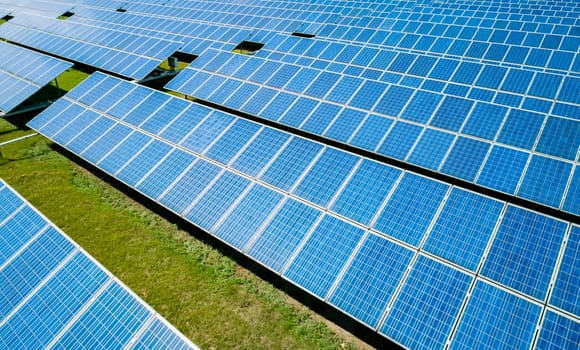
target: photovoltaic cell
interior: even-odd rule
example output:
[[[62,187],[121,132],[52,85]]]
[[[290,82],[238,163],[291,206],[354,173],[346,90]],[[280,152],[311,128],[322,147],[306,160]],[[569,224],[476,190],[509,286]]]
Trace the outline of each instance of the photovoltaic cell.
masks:
[[[370,234],[365,240],[344,275],[329,301],[373,328],[377,326],[389,300],[392,296],[410,262],[413,255],[412,251],[396,244],[378,235]]]
[[[580,269],[580,263],[578,256],[580,253],[580,227],[572,224],[567,241],[565,250],[561,261],[556,281],[550,299],[550,304],[572,313],[577,316],[580,316],[580,290],[577,285],[580,285],[580,276],[578,272]]]
[[[137,188],[145,194],[154,199],[158,198],[196,159],[196,157],[181,150],[175,150],[159,163],[154,172],[149,174],[139,181]]]
[[[280,271],[284,266],[298,246],[304,237],[309,231],[321,214],[319,210],[293,199],[289,199],[281,207],[267,226],[263,230],[249,250],[248,254],[275,271]]]
[[[323,147],[319,144],[298,138],[293,138],[278,156],[270,165],[260,178],[271,184],[284,190],[290,190],[299,177],[306,169]]]
[[[149,323],[158,325],[147,333],[149,337],[170,338],[183,349],[196,349],[194,345],[164,320],[97,263],[30,205],[20,197],[0,179],[0,213],[10,212],[0,223],[0,239],[3,243],[0,249],[0,279],[5,282],[0,284],[0,321],[0,348],[60,348],[64,347],[85,348],[105,347],[110,348],[122,348],[134,341],[140,341],[143,336],[139,331],[142,325]]]
[[[408,163],[416,164],[428,169],[437,170],[439,167],[445,155],[445,150],[449,149],[455,138],[454,134],[432,129],[426,129],[414,147],[412,152],[407,159]]]
[[[187,209],[184,215],[199,226],[209,231],[217,222],[223,214],[242,193],[249,184],[249,180],[231,172],[226,171],[208,188],[207,192],[203,193],[200,198],[196,201],[191,209]]]
[[[468,269],[472,271],[476,271],[492,234],[503,206],[501,202],[466,191],[454,188],[451,192],[433,228],[428,237],[424,247],[425,250]]]
[[[269,188],[256,184],[245,194],[243,198],[219,225],[215,232],[216,236],[225,241],[229,244],[241,250],[248,242],[275,209],[283,197],[283,195]]]
[[[542,309],[536,304],[484,282],[478,280],[468,302],[451,343],[450,349],[472,348],[487,349],[509,348],[516,349],[529,349],[532,343],[535,329]]]
[[[572,349],[576,347],[580,338],[580,322],[561,315],[549,310],[548,309],[544,317],[540,333],[535,345],[535,349],[552,349],[556,348],[563,349]]]
[[[368,225],[374,216],[401,172],[400,170],[367,160],[362,162],[339,195],[331,209],[358,222]]]
[[[348,223],[332,216],[326,215],[314,230],[304,246],[283,275],[288,278],[313,294],[323,299],[344,265],[363,235],[363,230]]]
[[[150,316],[150,312],[129,293],[117,283],[113,283],[107,287],[72,326],[55,344],[55,348],[85,348],[90,347],[90,344],[98,344],[108,348],[112,347],[116,344],[126,344],[130,339]],[[92,329],[97,329],[99,324],[110,324],[117,323],[115,328],[106,329],[100,334],[93,334]]]
[[[525,198],[554,207],[559,207],[561,199],[570,175],[572,168],[572,164],[551,158],[544,157],[539,155],[533,155],[525,175],[518,193],[519,196]]]
[[[336,193],[340,186],[347,177],[359,160],[356,156],[333,149],[328,148],[322,154],[309,171],[294,191],[295,194],[322,206],[325,207]]]
[[[492,149],[476,182],[481,185],[499,190],[510,194],[514,194],[519,183],[521,176],[528,161],[529,155],[528,153],[509,148],[496,145]]]
[[[441,168],[441,172],[469,181],[474,180],[481,165],[487,153],[490,146],[488,143],[482,142],[474,139],[463,137],[458,137]]]
[[[412,174],[405,174],[401,180],[374,225],[374,229],[395,238],[416,246],[418,245],[431,221],[435,215],[449,187],[448,185],[419,176]]]
[[[409,348],[422,349],[443,348],[451,332],[454,323],[459,314],[460,309],[473,277],[421,255],[414,264],[410,273],[404,283],[403,288],[398,294],[392,307],[388,312],[380,331],[400,344]]]
[[[564,236],[567,225],[565,223],[543,215],[509,205],[504,215],[482,270],[483,275],[542,301],[546,298],[548,288]]]
[[[190,167],[185,173],[180,176],[176,182],[166,189],[164,193],[160,196],[159,201],[177,213],[183,213],[189,206],[220,173],[221,169],[217,166],[204,160],[199,160]]]
[[[571,180],[570,186],[567,192],[566,199],[563,205],[563,210],[580,216],[580,170],[577,164],[574,168],[574,173]]]
[[[577,156],[580,145],[580,121],[566,119],[554,117],[549,117],[540,137],[536,150],[543,153],[571,160],[575,160]]]

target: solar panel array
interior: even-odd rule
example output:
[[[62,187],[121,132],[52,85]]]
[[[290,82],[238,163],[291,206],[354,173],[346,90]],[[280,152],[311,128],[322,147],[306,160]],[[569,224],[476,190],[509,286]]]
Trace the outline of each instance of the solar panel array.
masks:
[[[0,26],[0,38],[12,41],[42,51],[137,80],[143,79],[159,66],[162,61],[177,51],[182,44],[180,42],[148,37],[114,30],[60,20],[33,14],[25,13],[14,18]]]
[[[30,122],[29,126],[296,285],[395,342],[408,348],[577,348],[580,343],[580,285],[579,281],[580,223],[580,3],[576,1],[421,0],[415,1],[263,1],[243,2],[217,1],[113,0],[31,1],[20,4],[0,0],[0,7],[15,17],[0,26],[1,38],[136,80],[143,78],[175,51],[199,56],[165,87],[207,102],[211,108],[97,72]],[[170,328],[157,319],[138,327],[142,347]],[[265,44],[249,56],[232,52],[243,41]],[[69,17],[65,22],[53,18],[66,9]],[[14,70],[20,61],[3,61]]]
[[[66,70],[72,66],[71,63],[32,51],[23,48],[15,45],[0,41],[0,97],[0,115],[4,114],[12,110],[23,102]]]
[[[206,231],[320,299],[337,308],[395,342],[410,348],[507,347],[517,348],[574,347],[580,336],[580,295],[578,285],[580,227],[561,220],[317,142],[97,72],[30,122],[29,126],[124,183]]]
[[[404,53],[281,35],[275,43],[273,52],[261,51],[254,57],[216,50],[209,50],[165,87],[179,92],[373,152],[446,174],[493,189],[576,214],[580,214],[580,201],[573,187],[566,191],[575,171],[580,141],[580,78],[528,70]],[[359,76],[344,73],[355,66],[359,69]],[[285,51],[278,59],[270,59],[278,51]],[[374,74],[376,78],[366,78],[364,73]],[[416,74],[405,74],[406,70],[414,70]],[[309,67],[300,63],[306,58]],[[430,84],[440,84],[436,90]],[[506,178],[497,174],[510,174]],[[359,65],[370,67],[364,70]]]
[[[161,38],[174,38],[184,43],[182,51],[202,56],[167,87],[177,91],[293,127],[498,191],[578,215],[578,147],[580,143],[580,60],[576,59],[580,38],[577,23],[580,10],[574,1],[542,4],[528,3],[401,2],[352,4],[336,1],[331,3],[259,2],[250,5],[219,2],[185,1],[169,5],[159,1],[106,3],[88,0],[75,7],[73,21]],[[262,41],[267,45],[253,57],[241,57],[230,52],[241,40]],[[283,35],[279,32],[317,35],[315,39]],[[128,12],[115,12],[121,7]]]
[[[96,348],[119,349],[197,349],[192,343],[91,257],[27,202],[2,180],[0,182],[0,349],[36,349],[63,348],[86,349]]]

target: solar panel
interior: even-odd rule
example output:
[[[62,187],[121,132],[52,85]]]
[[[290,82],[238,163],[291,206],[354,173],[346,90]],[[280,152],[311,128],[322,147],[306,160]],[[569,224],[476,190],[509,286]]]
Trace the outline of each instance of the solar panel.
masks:
[[[29,126],[126,184],[132,187],[323,301],[335,306],[391,340],[408,347],[439,348],[448,343],[460,345],[480,342],[484,345],[511,344],[531,346],[537,342],[532,334],[547,313],[556,310],[577,323],[579,316],[554,298],[546,304],[550,295],[569,295],[572,284],[567,276],[573,267],[573,243],[564,244],[576,231],[569,223],[498,200],[317,142],[100,73],[95,73],[60,100],[30,122]],[[523,322],[495,335],[473,340],[475,328],[482,329],[499,327],[489,305],[501,306],[504,301],[515,307],[501,309],[502,319],[523,318]],[[560,270],[562,282],[551,283]],[[168,116],[162,123],[158,117]]]
[[[0,27],[0,37],[20,44],[121,75],[127,77],[139,80],[144,78],[156,68],[165,59],[179,49],[181,43],[176,41],[154,38],[76,23],[25,13],[15,17]]]
[[[483,281],[478,280],[470,297],[449,348],[459,348],[472,347],[486,349],[508,348],[521,349],[528,348],[533,339],[535,330],[540,316],[541,306]],[[485,329],[481,328],[481,320],[486,320]]]
[[[6,42],[0,42],[0,94],[2,97],[0,101],[0,114],[9,112],[19,105],[66,70],[72,66],[71,63],[44,55]]]
[[[109,348],[156,346],[180,349],[196,349],[193,344],[110,273],[100,265],[0,179],[0,281],[0,347],[5,348],[47,348],[51,347],[80,348],[104,347]]]
[[[253,57],[240,58],[237,54],[209,48],[200,56],[205,58],[194,62],[165,87],[173,90],[318,135],[471,182],[556,208],[561,208],[561,201],[565,198],[564,187],[572,175],[571,166],[577,155],[580,125],[573,114],[547,115],[545,109],[524,103],[512,104],[511,100],[499,101],[507,96],[499,86],[487,91],[496,95],[495,99],[455,94],[444,89],[432,89],[427,83],[456,78],[456,83],[466,86],[479,86],[471,78],[463,76],[478,71],[479,67],[493,67],[493,62],[477,65],[454,58],[439,59],[429,74],[424,77],[415,74],[405,75],[396,68],[398,60],[410,55],[393,49],[383,49],[394,62],[379,67],[386,70],[381,77],[353,76],[344,69],[336,73],[328,71],[328,62],[337,62],[338,58],[326,58],[323,52],[311,57],[310,68],[272,58],[274,52],[283,51],[283,55],[299,54],[291,51],[284,51],[286,42],[315,40],[285,36],[279,46],[260,51]],[[478,174],[494,172],[497,153],[504,150],[504,146],[514,147],[524,157],[535,151],[532,168],[520,163],[504,172],[513,176],[509,183],[485,176],[479,182]],[[512,67],[507,71],[503,85],[506,91],[524,94],[529,90],[512,88],[513,84],[522,84],[526,77],[535,77],[538,86],[545,86],[547,79],[558,75],[536,73],[532,70]],[[535,180],[535,159],[543,164],[552,162],[552,156],[558,162],[553,171],[559,178],[550,181],[557,182],[560,190],[548,193],[543,189],[552,188]],[[386,125],[372,144],[362,144],[360,140],[374,125],[367,121],[372,118]],[[317,103],[336,109],[321,116],[311,106],[307,113],[299,106]],[[575,103],[562,93],[551,96],[553,105],[564,99],[568,102]],[[483,80],[479,88],[489,88],[489,82]],[[523,188],[517,193],[516,188],[520,183]]]

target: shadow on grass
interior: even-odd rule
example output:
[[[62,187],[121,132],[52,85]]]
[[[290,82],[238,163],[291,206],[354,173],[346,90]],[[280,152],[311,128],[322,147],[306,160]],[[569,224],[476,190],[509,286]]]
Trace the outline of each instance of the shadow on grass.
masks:
[[[214,237],[132,188],[126,185],[98,168],[58,145],[50,145],[53,149],[109,184],[129,197],[166,220],[177,225],[179,229],[189,233],[193,237],[211,246],[224,255],[232,258],[235,262],[293,298],[313,311],[351,333],[371,346],[377,348],[399,349],[399,346],[380,335],[375,331],[363,325],[356,320],[330,305],[318,299],[284,279],[279,275],[259,264],[255,261]]]
[[[8,116],[3,118],[5,121],[12,125],[17,129],[23,131],[31,130],[26,124],[35,116],[41,111],[36,112],[31,112],[25,113],[18,115]],[[10,129],[8,130],[0,131],[0,135],[7,134],[11,133],[15,131],[15,129]]]

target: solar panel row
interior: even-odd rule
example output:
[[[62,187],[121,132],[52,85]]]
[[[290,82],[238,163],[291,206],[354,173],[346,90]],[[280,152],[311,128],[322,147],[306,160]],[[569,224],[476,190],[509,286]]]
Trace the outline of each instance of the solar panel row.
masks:
[[[539,110],[530,111],[523,108],[503,106],[499,103],[434,92],[428,90],[330,72],[326,69],[308,68],[300,65],[210,49],[165,86],[169,89],[287,125],[390,157],[398,159],[494,189],[577,214],[580,210],[575,188],[566,189],[573,176],[580,143],[580,121],[546,114]],[[575,95],[577,78],[553,76],[564,82],[558,96],[552,95],[550,101],[544,100],[552,111],[559,100]],[[547,89],[546,74],[512,68],[504,79],[522,85],[522,78],[510,78],[529,72],[532,85]],[[309,45],[316,45],[313,40],[291,38],[290,42],[297,46],[306,41],[297,51],[308,51]],[[478,70],[470,66],[462,70],[458,69],[454,76]],[[459,64],[455,64],[448,74],[450,76]],[[385,62],[380,53],[374,58]],[[366,57],[368,63],[373,59],[371,55]]]
[[[495,348],[499,343],[525,349],[532,345],[574,343],[579,335],[578,311],[568,301],[579,298],[577,284],[570,272],[577,268],[577,246],[570,242],[577,242],[578,227],[552,218],[324,145],[96,72],[64,97],[29,123],[31,127],[108,173],[316,296],[340,309],[400,344],[415,348],[442,348],[450,340],[452,348],[471,344]],[[478,337],[481,329],[497,330],[492,337]],[[560,327],[570,327],[566,334]]]
[[[182,52],[198,55],[202,53],[209,47],[231,50],[243,40],[267,40],[267,35],[262,35],[258,38],[251,30],[240,28],[226,27],[215,24],[204,23],[178,18],[161,18],[156,14],[142,14],[124,13],[108,10],[83,7],[76,7],[74,16],[69,21],[116,29],[114,30],[136,33],[142,35],[170,40],[175,40],[184,43],[180,50]],[[275,34],[268,32],[271,37]]]
[[[196,347],[73,242],[0,179],[0,282],[0,347],[7,349],[70,348],[150,348],[192,349]]]
[[[70,63],[38,53],[4,42],[0,42],[0,87],[0,95],[2,98],[0,101],[0,114],[9,112],[35,93],[66,70],[73,65]]]
[[[29,14],[14,18],[0,27],[0,37],[27,46],[128,77],[135,79],[143,79],[157,67],[165,59],[179,49],[182,43],[156,38],[149,38],[144,36],[116,31],[104,28],[95,27]]]
[[[543,65],[550,57],[552,50],[556,50],[552,58],[553,64],[570,64],[579,43],[574,25],[574,14],[578,15],[579,9],[572,3],[557,12],[553,11],[544,15],[535,10],[529,9],[518,10],[509,4],[501,9],[458,9],[447,9],[437,8],[437,4],[425,4],[408,9],[392,1],[387,8],[378,9],[382,4],[347,4],[336,2],[329,6],[278,2],[260,2],[250,5],[213,2],[188,2],[172,6],[162,5],[131,4],[126,6],[131,13],[150,14],[181,18],[254,30],[262,35],[265,30],[289,33],[298,32],[314,34],[320,37],[347,42],[361,42],[366,44],[427,52],[435,54],[462,55],[475,59],[499,60],[507,55],[512,60],[528,59],[531,65]],[[569,53],[559,53],[559,48]]]
[[[125,6],[131,13],[150,14],[188,19],[239,27],[290,33],[295,32],[315,34],[319,37],[349,42],[362,42],[367,44],[436,53],[445,53],[476,58],[495,59],[509,51],[511,56],[525,59],[528,53],[541,60],[550,58],[550,51],[561,49],[574,53],[579,43],[577,30],[574,24],[580,10],[575,2],[560,3],[547,11],[537,9],[537,4],[503,3],[501,8],[447,2],[443,5],[431,2],[410,6],[402,2],[351,4],[339,1],[302,4],[294,2],[260,2],[249,4],[238,4],[199,1],[195,2],[181,2],[170,5],[158,2],[149,4],[131,2]],[[103,6],[86,2],[90,6]],[[561,56],[569,59],[571,55]]]
[[[56,17],[62,14],[71,9],[71,4],[61,3],[57,3],[49,1],[33,0],[29,0],[25,2],[17,2],[4,0],[0,0],[0,8],[10,8],[9,12],[12,16],[16,17],[20,14],[29,13],[33,13],[41,15],[47,15]]]

